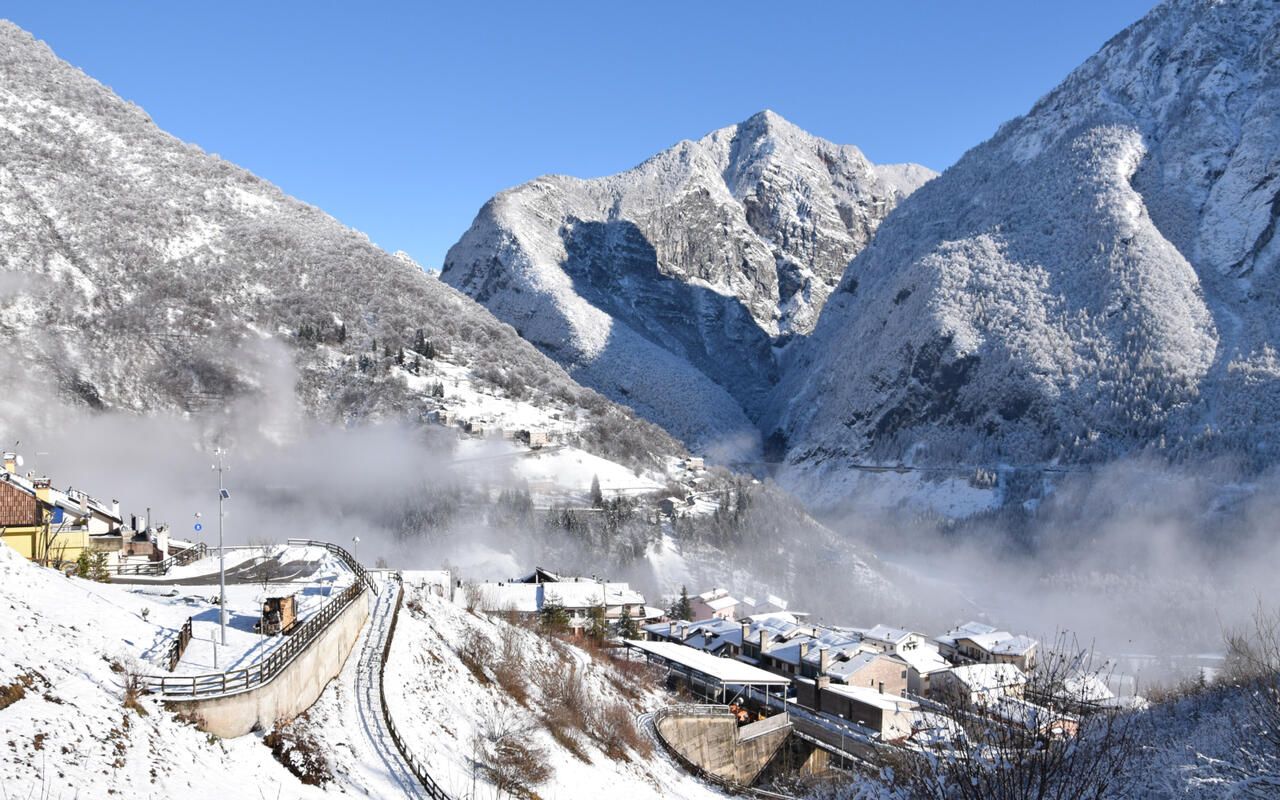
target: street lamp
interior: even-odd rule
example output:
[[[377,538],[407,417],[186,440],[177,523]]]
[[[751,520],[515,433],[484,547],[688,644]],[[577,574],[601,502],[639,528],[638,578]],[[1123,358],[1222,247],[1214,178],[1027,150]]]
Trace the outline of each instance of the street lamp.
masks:
[[[227,643],[226,634],[225,569],[224,525],[223,521],[224,515],[223,504],[225,500],[229,499],[229,493],[224,487],[223,474],[231,468],[224,464],[225,451],[221,448],[216,448],[215,453],[218,459],[218,463],[210,467],[219,473],[219,518],[218,522],[219,534],[219,546],[220,610],[219,617],[221,637],[221,643],[224,647]]]
[[[358,546],[361,539],[357,536],[353,537],[354,551],[354,559],[358,564]]]

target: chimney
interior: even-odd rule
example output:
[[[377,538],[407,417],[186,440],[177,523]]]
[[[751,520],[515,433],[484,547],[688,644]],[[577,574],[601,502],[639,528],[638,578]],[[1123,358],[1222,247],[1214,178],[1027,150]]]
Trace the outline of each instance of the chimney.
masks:
[[[677,625],[676,621],[669,621],[669,629],[668,633],[669,637],[674,637],[675,633],[676,625]]]
[[[826,673],[830,666],[830,647],[822,647],[820,653],[819,671],[822,675]]]
[[[15,474],[17,469],[17,457],[15,453],[9,452],[3,452],[4,470],[11,474]]]
[[[120,501],[113,499],[111,503],[111,509],[113,516],[120,518]]]
[[[799,645],[799,655],[802,660],[807,654],[809,646],[809,640],[804,640]]]

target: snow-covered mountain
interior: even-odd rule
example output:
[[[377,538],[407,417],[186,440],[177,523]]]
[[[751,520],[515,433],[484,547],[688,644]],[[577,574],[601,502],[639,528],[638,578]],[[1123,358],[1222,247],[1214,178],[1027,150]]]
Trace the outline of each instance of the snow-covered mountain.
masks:
[[[11,22],[0,22],[0,339],[6,355],[0,366],[6,388],[0,400],[0,424],[59,426],[59,398],[95,408],[139,412],[215,413],[246,397],[282,396],[324,422],[419,418],[465,392],[490,391],[578,422],[574,428],[596,443],[630,438],[634,455],[679,455],[683,448],[663,432],[573,381],[566,373],[475,302],[426,273],[404,254],[387,254],[364,236],[253,175],[161,131],[143,112],[56,56]],[[448,382],[448,398],[435,390]]]
[[[888,211],[934,174],[919,165],[872,165],[856,147],[833,144],[808,134],[769,110],[694,141],[684,141],[621,174],[590,180],[548,175],[498,194],[484,206],[469,230],[449,252],[440,277],[475,298],[569,370],[570,374],[690,443],[703,446],[746,432],[754,439],[760,411],[779,374],[778,353],[792,336],[808,334],[850,259],[865,246]]]
[[[860,462],[950,466],[1102,461],[1146,447],[1178,460],[1229,452],[1256,467],[1273,464],[1280,431],[1280,362],[1274,349],[1280,337],[1280,237],[1274,236],[1280,216],[1280,6],[1268,0],[1172,0],[1115,37],[1032,108],[903,202],[850,265],[810,338],[799,348],[776,392],[772,413],[789,444],[790,483],[823,504],[840,502],[857,487],[850,465]]]

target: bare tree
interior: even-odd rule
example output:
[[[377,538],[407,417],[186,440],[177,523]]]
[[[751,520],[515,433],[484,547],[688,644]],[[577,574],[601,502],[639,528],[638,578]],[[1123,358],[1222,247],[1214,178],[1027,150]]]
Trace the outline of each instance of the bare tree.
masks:
[[[1128,767],[1138,751],[1140,733],[1134,712],[1091,705],[1066,689],[1073,677],[1089,673],[1094,663],[1091,651],[1080,651],[1061,636],[1030,673],[1022,692],[987,697],[975,703],[968,693],[952,697],[950,711],[945,713],[964,733],[942,747],[910,760],[906,766],[911,796],[931,800],[1107,800],[1126,797]]]
[[[1249,798],[1274,798],[1280,795],[1280,609],[1270,610],[1260,603],[1253,616],[1252,630],[1229,631],[1226,636],[1227,654],[1226,679],[1243,693],[1243,707],[1236,725],[1231,758],[1220,762],[1220,768],[1232,782],[1237,796]]]

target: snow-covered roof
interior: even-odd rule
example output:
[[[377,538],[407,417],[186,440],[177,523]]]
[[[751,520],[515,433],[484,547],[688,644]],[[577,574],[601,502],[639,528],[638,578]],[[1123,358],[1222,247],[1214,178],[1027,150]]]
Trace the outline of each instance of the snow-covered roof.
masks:
[[[975,664],[955,667],[951,669],[952,674],[972,692],[986,692],[1024,684],[1028,681],[1025,673],[1015,665],[1006,663],[996,664]]]
[[[953,629],[945,634],[934,637],[935,641],[954,647],[958,639],[969,636],[990,633],[997,631],[995,627],[974,621],[970,621]]]
[[[899,696],[880,692],[869,687],[855,686],[840,684],[830,684],[825,690],[883,710],[905,712],[914,710],[919,707],[916,702]]]
[[[1116,697],[1114,693],[1099,676],[1093,673],[1076,673],[1064,679],[1061,692],[1061,696],[1067,699],[1078,702],[1101,704],[1109,702]]]
[[[896,654],[922,675],[942,671],[950,668],[951,664],[933,647],[927,645],[904,649]]]
[[[488,611],[502,611],[509,610],[525,613],[533,613],[540,610],[543,598],[541,585],[526,583],[485,583],[476,585],[480,595],[479,607]]]
[[[998,642],[987,649],[994,654],[1020,656],[1028,653],[1038,645],[1038,641],[1031,637],[1023,635],[1016,635]]]
[[[763,622],[772,620],[796,625],[798,622],[797,618],[789,612],[783,611],[768,611],[764,612],[756,612],[739,618],[753,623],[758,622]]]
[[[865,638],[888,642],[892,644],[897,644],[911,636],[913,632],[904,629],[878,624],[864,634]]]
[[[703,651],[672,642],[658,641],[627,641],[627,645],[647,652],[671,662],[678,663],[728,684],[741,685],[790,685],[790,680],[735,659],[719,658]]]
[[[732,595],[727,595],[722,597],[716,598],[709,601],[704,601],[706,606],[714,611],[718,611],[737,606],[738,602]]]
[[[860,652],[849,659],[831,664],[825,672],[829,675],[846,681],[852,676],[868,666],[881,659],[891,659],[897,661],[896,657],[877,652]]]
[[[706,591],[699,593],[696,597],[704,602],[709,602],[717,598],[728,595],[728,590],[723,588],[716,587]]]

